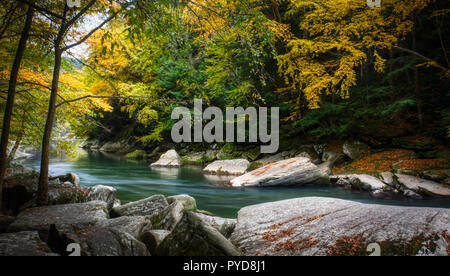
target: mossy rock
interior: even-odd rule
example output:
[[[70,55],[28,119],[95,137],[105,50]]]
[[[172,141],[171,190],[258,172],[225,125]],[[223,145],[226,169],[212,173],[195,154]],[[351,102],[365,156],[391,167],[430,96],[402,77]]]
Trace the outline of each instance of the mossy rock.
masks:
[[[400,148],[413,150],[420,151],[427,151],[435,149],[438,144],[436,140],[432,138],[428,137],[407,136],[409,137],[394,138],[392,142],[393,145]]]

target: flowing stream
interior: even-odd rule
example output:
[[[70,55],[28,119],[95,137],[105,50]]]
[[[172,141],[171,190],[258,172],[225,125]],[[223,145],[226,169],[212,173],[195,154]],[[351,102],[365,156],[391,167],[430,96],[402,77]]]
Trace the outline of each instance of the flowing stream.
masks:
[[[125,160],[113,155],[108,155],[96,152],[83,152],[76,160],[52,159],[50,166],[50,175],[59,175],[74,172],[80,177],[82,186],[108,185],[114,187],[118,190],[117,197],[124,203],[143,199],[155,194],[162,194],[166,196],[181,194],[188,194],[196,198],[199,209],[205,210],[223,217],[236,218],[238,210],[245,206],[299,197],[329,197],[345,199],[366,203],[370,203],[409,206],[424,206],[446,208],[450,208],[450,200],[446,199],[408,200],[402,199],[396,200],[376,199],[372,198],[366,193],[349,191],[334,187],[307,187],[285,188],[253,188],[239,189],[221,186],[216,182],[227,180],[216,176],[206,176],[202,174],[202,168],[193,166],[179,169],[150,169],[148,161],[137,161]],[[24,164],[39,171],[39,160],[31,159]]]

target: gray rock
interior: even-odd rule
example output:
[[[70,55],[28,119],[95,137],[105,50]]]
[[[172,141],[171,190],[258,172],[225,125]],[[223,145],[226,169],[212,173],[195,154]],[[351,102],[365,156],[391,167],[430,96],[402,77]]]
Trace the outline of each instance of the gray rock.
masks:
[[[365,204],[338,199],[310,197],[306,198],[294,199],[245,207],[238,212],[238,223],[230,240],[247,255],[291,256],[296,255],[368,255],[367,248],[370,243],[378,243],[381,247],[381,255],[417,255],[423,246],[427,245],[434,255],[444,254],[448,241],[442,246],[435,246],[445,232],[450,233],[450,209],[442,209],[405,207]]]
[[[111,210],[114,206],[115,200],[116,200],[115,196],[117,191],[115,188],[107,186],[99,185],[98,185],[88,189],[88,192],[86,200],[89,201],[95,201],[97,200],[106,202],[108,210]]]
[[[250,162],[244,159],[237,159],[233,160],[222,160],[216,161],[208,165],[203,171],[204,173],[209,174],[215,174],[236,175],[240,175],[244,174],[250,165]]]
[[[130,234],[135,238],[138,239],[143,232],[150,230],[152,226],[150,218],[142,216],[137,216],[129,217],[125,216],[117,218],[99,221],[94,225],[98,228],[109,228],[117,230],[126,232]]]
[[[363,143],[358,141],[353,141],[355,142],[345,142],[343,146],[343,150],[344,154],[350,158],[350,159],[355,160],[359,158],[361,154],[362,151],[370,149],[369,148],[369,147]]]
[[[150,255],[144,243],[140,242],[130,233],[119,228],[115,225],[111,226],[106,225],[102,226],[96,225],[70,225],[65,224],[61,225],[52,226],[49,234],[48,243],[54,250],[64,252],[68,244],[75,243],[80,245],[82,256],[148,256]]]
[[[91,201],[93,202],[83,203],[62,205],[39,207],[24,210],[8,228],[8,232],[15,232],[33,230],[42,230],[47,231],[52,224],[94,224],[99,221],[108,219],[108,215],[106,207],[106,203],[99,201]]]
[[[345,154],[327,151],[323,153],[322,157],[322,161],[324,162],[328,162],[333,166],[341,164],[345,161]]]
[[[206,215],[207,214],[196,213],[198,217],[200,217],[203,221],[219,231],[224,237],[229,238],[234,230],[237,223],[237,219],[230,219],[212,216]]]
[[[143,243],[144,243],[151,254],[154,255],[156,254],[156,250],[158,247],[162,242],[171,232],[166,230],[151,230],[142,234],[141,238],[140,238]]]
[[[199,216],[192,212],[185,212],[182,218],[175,228],[161,243],[156,250],[156,255],[161,256],[239,256],[240,254],[239,250],[218,231],[211,226],[205,223]]]
[[[381,177],[384,183],[385,183],[390,186],[395,188],[396,187],[396,183],[395,182],[393,173],[389,172],[383,172],[382,174],[381,172]]]
[[[405,189],[403,192],[403,194],[404,196],[412,199],[419,200],[424,199],[420,195],[411,190]]]
[[[1,234],[0,237],[0,256],[59,256],[56,254],[51,252],[50,248],[41,240],[37,231],[24,231],[24,232]]]
[[[76,185],[71,182],[65,182],[60,185],[60,180],[56,179],[49,183],[49,194],[48,198],[49,202],[49,205],[58,205],[65,204],[82,203],[86,201],[86,188],[81,188],[80,186]]]
[[[413,191],[418,194],[431,196],[448,197],[450,196],[450,187],[428,180],[418,178],[413,176],[400,174],[396,174],[396,176],[398,183],[407,189]]]
[[[188,164],[198,164],[202,162],[203,158],[203,153],[201,152],[193,152],[195,153],[191,153],[183,157],[183,160]]]
[[[188,195],[176,195],[174,196],[167,197],[167,202],[170,204],[174,203],[175,201],[179,201],[183,206],[185,211],[196,211],[197,209],[196,199]]]
[[[57,180],[61,183],[69,182],[73,184],[78,187],[80,187],[80,179],[76,174],[72,173],[67,173],[69,174],[52,177],[49,177],[49,182]]]
[[[163,195],[154,195],[149,198],[119,206],[112,209],[111,214],[113,217],[128,216],[153,216],[157,215],[169,206],[169,205],[166,199]]]
[[[156,162],[151,164],[150,167],[181,167],[182,163],[181,159],[177,152],[174,150],[169,150],[161,156],[159,160]]]
[[[181,219],[183,215],[184,209],[184,207],[182,203],[178,201],[174,201],[173,203],[169,205],[166,209],[159,213],[159,214],[152,217],[152,224],[154,229],[163,230],[173,230],[177,225]]]
[[[123,150],[123,149],[126,145],[126,143],[120,141],[118,142],[109,142],[103,145],[100,149],[100,151],[109,153],[108,152],[112,153],[117,152]]]
[[[317,166],[311,163],[310,159],[304,158],[293,158],[269,164],[230,181],[233,187],[254,186],[258,187],[271,186],[296,186],[320,184],[328,184],[329,180],[328,175],[319,170]]]
[[[286,159],[284,157],[283,159],[282,153],[278,153],[278,154],[266,156],[262,158],[255,161],[255,162],[259,163],[263,165],[266,165]]]

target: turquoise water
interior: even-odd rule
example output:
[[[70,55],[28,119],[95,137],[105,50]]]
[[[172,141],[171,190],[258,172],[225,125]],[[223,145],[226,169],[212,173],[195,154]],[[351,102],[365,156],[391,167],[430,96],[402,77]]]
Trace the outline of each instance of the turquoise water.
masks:
[[[233,218],[237,217],[238,210],[244,206],[293,198],[314,196],[340,198],[366,203],[371,203],[410,206],[424,206],[450,208],[450,200],[442,200],[438,199],[417,201],[409,200],[390,200],[374,199],[365,193],[349,191],[334,187],[309,187],[287,188],[253,188],[239,189],[220,186],[216,182],[227,180],[211,176],[203,176],[201,167],[187,167],[179,169],[149,169],[149,162],[124,160],[116,156],[108,155],[96,152],[83,152],[77,159],[72,161],[53,159],[50,166],[50,175],[59,175],[74,171],[79,176],[83,186],[107,185],[114,187],[118,190],[117,196],[123,203],[143,199],[155,194],[162,194],[166,196],[181,194],[188,194],[196,198],[199,209],[206,210],[219,216]],[[29,160],[25,165],[39,170],[39,160]]]

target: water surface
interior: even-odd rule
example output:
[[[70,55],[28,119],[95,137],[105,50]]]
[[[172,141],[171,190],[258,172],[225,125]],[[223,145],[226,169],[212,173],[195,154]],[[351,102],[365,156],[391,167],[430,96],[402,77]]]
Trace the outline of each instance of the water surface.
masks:
[[[124,203],[143,199],[155,194],[161,194],[168,196],[182,194],[188,194],[196,198],[199,209],[203,209],[223,217],[235,218],[239,209],[245,206],[293,198],[314,196],[338,198],[352,200],[365,203],[370,203],[409,206],[422,206],[450,208],[450,200],[437,199],[423,200],[392,200],[373,199],[366,193],[349,191],[334,187],[308,187],[286,188],[253,188],[239,189],[216,185],[217,177],[203,175],[200,167],[188,167],[177,169],[149,169],[149,162],[125,160],[113,155],[107,155],[96,152],[83,152],[77,159],[72,161],[57,159],[51,160],[50,169],[50,175],[59,175],[74,171],[80,178],[83,186],[107,185],[114,187],[118,190],[117,197]],[[39,170],[39,160],[29,160],[25,165]]]

